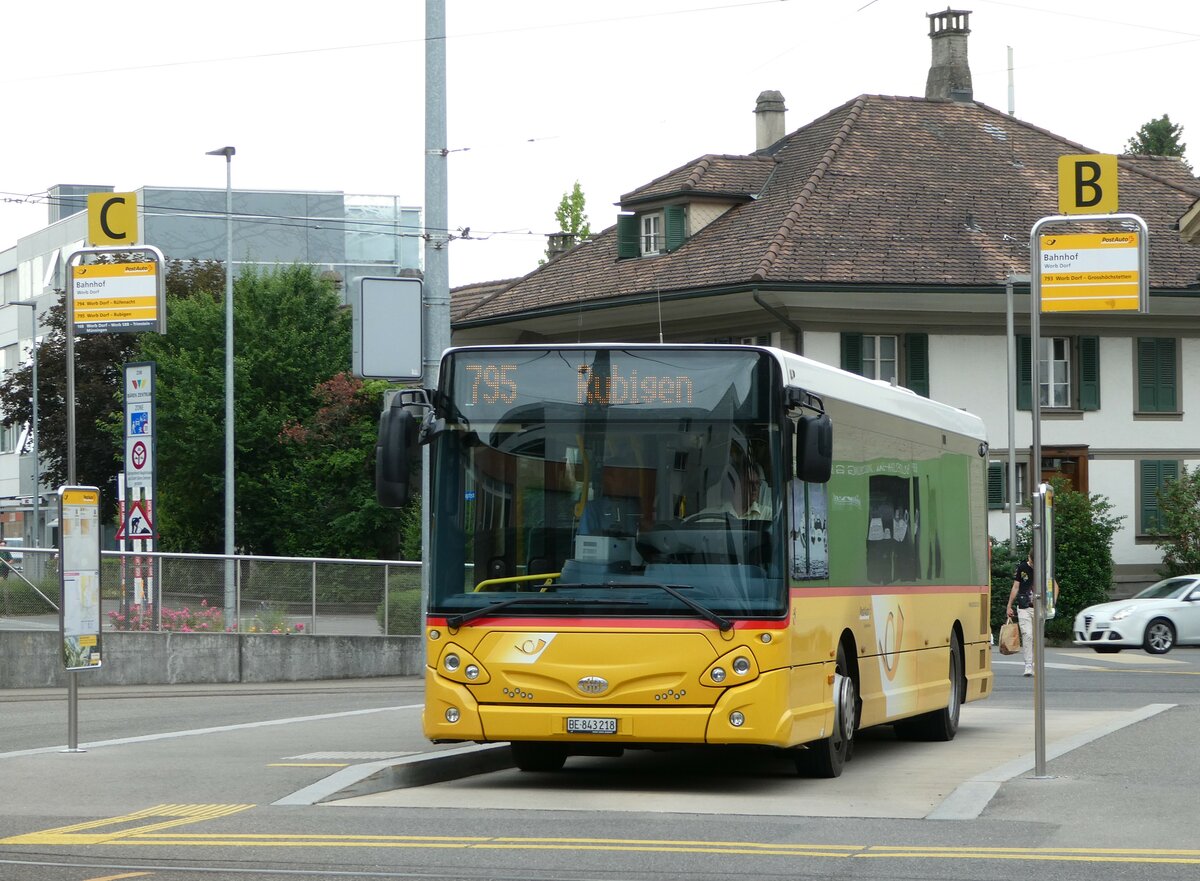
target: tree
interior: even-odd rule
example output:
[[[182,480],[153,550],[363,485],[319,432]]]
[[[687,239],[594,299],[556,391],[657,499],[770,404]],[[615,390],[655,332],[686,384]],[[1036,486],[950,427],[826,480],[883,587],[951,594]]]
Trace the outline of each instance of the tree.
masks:
[[[1143,125],[1127,143],[1127,152],[1132,154],[1176,157],[1180,158],[1190,170],[1190,166],[1184,158],[1186,146],[1181,140],[1184,127],[1172,123],[1165,113],[1161,118],[1152,120]]]
[[[273,554],[292,541],[288,532],[296,527],[295,494],[289,484],[300,472],[301,450],[280,440],[287,424],[309,421],[320,405],[312,394],[314,387],[343,370],[350,360],[350,321],[330,283],[319,278],[312,267],[299,265],[268,271],[244,270],[234,283],[235,347],[236,545],[247,552]],[[224,470],[224,298],[208,291],[188,289],[185,296],[168,297],[168,335],[144,334],[139,358],[157,362],[157,524],[164,549],[219,553],[223,548]],[[310,499],[306,529],[325,529],[322,500]]]
[[[122,368],[126,362],[139,360],[140,335],[128,333],[99,333],[80,336],[75,345],[75,367],[76,483],[101,487],[101,519],[110,523],[116,516],[116,476],[121,470],[124,453],[123,432]],[[67,483],[65,304],[61,301],[46,311],[42,325],[44,334],[38,350],[39,457],[43,483],[53,486]],[[168,295],[186,299],[198,290],[223,290],[224,269],[220,262],[169,260],[164,281]],[[32,362],[8,372],[0,382],[0,405],[5,425],[26,425],[32,421]]]
[[[1156,533],[1155,545],[1164,553],[1160,574],[1167,577],[1200,571],[1200,468],[1189,470],[1185,465],[1179,478],[1166,484],[1159,488],[1157,498],[1160,517],[1160,526]]]
[[[120,394],[123,363],[136,359],[138,336],[126,333],[96,333],[77,337],[75,348],[74,390],[76,483],[101,488],[101,519],[109,523],[116,515],[116,478],[124,452],[119,434],[115,439],[109,426],[123,422],[123,406]],[[42,483],[54,486],[67,483],[66,319],[65,304],[61,301],[46,311],[43,323],[44,334],[38,349],[38,376],[39,442]],[[5,425],[28,425],[32,419],[32,361],[7,373],[0,382],[0,403]]]
[[[577,180],[569,193],[564,193],[555,213],[557,232],[568,234],[570,247],[590,237],[590,224],[585,209],[586,201],[579,182]],[[546,259],[540,262],[545,263],[555,255],[556,250],[551,248],[546,251]]]
[[[278,550],[285,555],[397,559],[405,513],[379,507],[375,498],[373,453],[386,382],[378,381],[366,382],[343,371],[318,384],[313,394],[320,407],[307,420],[288,419],[280,435],[283,445],[297,450],[294,476],[282,488],[288,493],[284,509],[293,516],[293,523],[279,535]],[[320,524],[314,529],[313,509],[321,510]]]

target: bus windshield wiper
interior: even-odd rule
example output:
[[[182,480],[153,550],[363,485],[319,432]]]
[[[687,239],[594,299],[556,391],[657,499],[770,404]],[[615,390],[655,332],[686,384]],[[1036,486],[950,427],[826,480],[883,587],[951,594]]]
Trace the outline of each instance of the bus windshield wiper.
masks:
[[[503,609],[518,605],[616,605],[620,606],[639,605],[647,605],[645,600],[620,600],[595,598],[561,597],[542,594],[537,597],[520,597],[503,600],[459,614],[447,616],[447,627],[455,629],[472,620],[495,613]]]
[[[733,623],[729,620],[687,596],[675,587],[661,582],[645,581],[635,582],[610,582],[594,584],[590,583],[557,583],[551,586],[555,589],[590,588],[652,588],[662,590],[719,628],[722,633],[727,632],[733,628]]]

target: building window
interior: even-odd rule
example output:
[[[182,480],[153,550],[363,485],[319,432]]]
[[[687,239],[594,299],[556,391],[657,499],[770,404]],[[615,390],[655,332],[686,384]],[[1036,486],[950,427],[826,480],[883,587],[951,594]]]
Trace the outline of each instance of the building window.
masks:
[[[1161,488],[1179,477],[1181,469],[1179,461],[1165,460],[1139,460],[1139,504],[1138,508],[1140,519],[1138,526],[1138,534],[1154,534],[1163,528],[1162,513],[1159,506],[1158,492]]]
[[[1049,409],[1076,409],[1086,411],[1098,410],[1100,405],[1099,338],[1094,336],[1073,337],[1045,337],[1040,339],[1038,368],[1040,406]],[[1032,372],[1030,336],[1020,336],[1017,341],[1018,379],[1018,408],[1024,410],[1032,409],[1031,388]]]
[[[1143,338],[1137,338],[1137,381],[1138,395],[1137,410],[1143,412],[1178,413],[1176,342],[1174,338]]]
[[[642,215],[641,220],[641,243],[640,250],[643,257],[660,253],[662,246],[662,215],[657,213]]]
[[[1040,339],[1039,374],[1040,404],[1044,407],[1069,408],[1072,402],[1071,376],[1070,340],[1064,337]]]
[[[1002,509],[1007,506],[1009,494],[1008,465],[1007,461],[991,461],[988,466],[988,481],[987,490],[988,508],[994,510]],[[1015,465],[1016,473],[1016,505],[1023,508],[1026,504],[1027,463],[1018,461]]]
[[[874,335],[854,333],[841,333],[841,365],[843,369],[870,378],[899,383],[925,397],[929,397],[929,362],[927,334],[919,333],[896,335]]]
[[[862,375],[868,378],[891,382],[897,380],[897,337],[888,335],[863,335]]]

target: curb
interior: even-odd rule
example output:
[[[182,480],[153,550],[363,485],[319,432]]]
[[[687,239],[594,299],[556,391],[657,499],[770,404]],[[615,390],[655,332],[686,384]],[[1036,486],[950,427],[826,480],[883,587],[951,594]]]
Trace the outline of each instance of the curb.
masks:
[[[507,769],[513,767],[509,744],[503,743],[474,745],[356,765],[339,771],[320,781],[272,803],[277,806],[318,804],[400,789],[427,785]]]

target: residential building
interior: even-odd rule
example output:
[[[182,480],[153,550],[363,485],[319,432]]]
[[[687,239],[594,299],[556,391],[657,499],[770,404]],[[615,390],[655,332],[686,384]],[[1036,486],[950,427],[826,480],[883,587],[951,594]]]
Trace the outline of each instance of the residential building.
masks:
[[[1151,581],[1162,558],[1150,534],[1158,522],[1156,487],[1200,460],[1200,251],[1181,240],[1178,222],[1200,198],[1200,183],[1178,159],[1125,155],[1118,160],[1120,210],[1143,217],[1149,226],[1149,313],[1057,313],[1041,315],[1041,463],[1031,463],[1030,233],[1038,219],[1058,214],[1058,157],[1099,152],[974,100],[967,55],[969,12],[949,9],[929,16],[933,57],[924,97],[861,95],[787,134],[783,96],[763,91],[756,108],[757,150],[745,155],[701,155],[623,195],[615,225],[531,273],[480,296],[477,289],[453,311],[454,343],[610,340],[768,342],[975,412],[987,422],[990,443],[991,535],[1008,538],[1008,284],[1014,282],[1017,414],[1012,439],[1018,483],[1017,514],[1024,519],[1032,486],[1060,473],[1077,489],[1105,496],[1125,519],[1113,546],[1121,589]]]
[[[235,274],[246,267],[311,263],[335,279],[344,294],[357,277],[403,275],[420,268],[422,222],[420,208],[406,206],[398,197],[389,195],[354,195],[337,192],[236,190],[232,190],[233,267]],[[67,282],[71,255],[86,245],[88,192],[113,192],[112,186],[58,185],[48,190],[48,225],[26,236],[0,254],[0,370],[7,371],[29,360],[45,311],[57,301]],[[226,190],[144,186],[136,191],[139,243],[157,246],[168,260],[226,260]],[[14,426],[0,429],[0,526],[5,536],[33,544],[32,523],[35,465],[29,430]],[[42,484],[40,508],[45,512],[54,499],[53,489]],[[47,527],[37,539],[44,545],[53,537]],[[39,521],[45,526],[54,520],[44,513]]]

